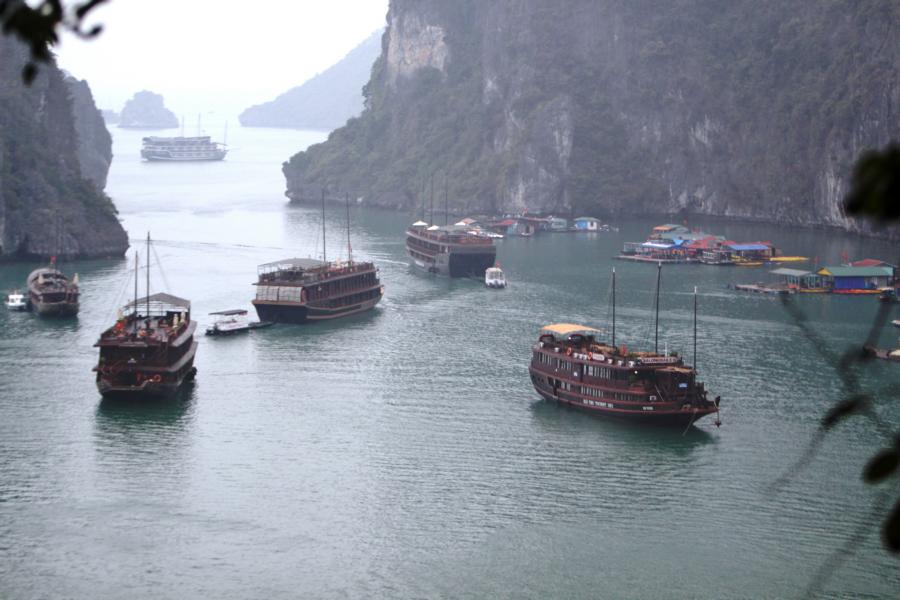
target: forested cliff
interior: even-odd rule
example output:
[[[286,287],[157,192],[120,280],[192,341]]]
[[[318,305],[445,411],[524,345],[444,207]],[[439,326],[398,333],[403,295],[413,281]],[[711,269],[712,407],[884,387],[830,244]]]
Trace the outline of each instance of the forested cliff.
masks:
[[[292,157],[283,167],[290,199],[315,198],[322,185],[364,196],[370,203],[408,208],[418,202],[423,182],[433,174],[441,181],[448,176],[451,202],[460,210],[535,211],[610,215],[685,212],[857,229],[840,208],[853,161],[863,149],[883,146],[900,134],[900,3],[877,0],[731,0],[574,0],[553,3],[540,0],[392,0],[381,55],[365,90],[366,110],[322,143]]]
[[[123,255],[128,246],[127,236],[118,220],[112,201],[87,177],[106,177],[106,171],[96,164],[82,171],[80,156],[84,150],[80,144],[75,124],[75,109],[64,74],[53,64],[42,65],[36,78],[29,87],[22,83],[21,71],[28,55],[23,45],[9,36],[0,34],[0,259],[61,255],[67,257],[95,257]],[[93,129],[87,114],[86,131]]]

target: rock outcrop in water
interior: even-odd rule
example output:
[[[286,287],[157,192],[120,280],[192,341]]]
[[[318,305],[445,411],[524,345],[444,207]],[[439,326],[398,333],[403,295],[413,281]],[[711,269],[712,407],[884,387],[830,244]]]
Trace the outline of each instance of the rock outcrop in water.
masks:
[[[275,100],[248,108],[239,117],[241,124],[245,126],[330,130],[343,125],[349,118],[359,115],[363,109],[363,87],[369,80],[373,64],[380,54],[383,31],[377,31],[340,61],[325,71],[279,96]]]
[[[76,128],[70,89],[62,72],[54,65],[42,65],[30,88],[22,84],[21,69],[29,57],[25,47],[6,35],[0,35],[0,260],[55,255],[71,258],[121,256],[128,247],[127,235],[118,220],[111,200],[84,176],[79,158],[82,152]]]
[[[366,89],[366,110],[322,143],[292,157],[284,167],[288,196],[297,201],[316,198],[322,184],[343,188],[381,206],[409,207],[417,203],[423,183],[432,173],[449,178],[450,196],[459,210],[572,212],[600,215],[667,213],[692,213],[859,229],[841,210],[851,165],[860,152],[900,137],[900,13],[894,3],[866,0],[850,3],[833,0],[737,0],[730,2],[683,0],[579,0],[561,4],[530,0],[391,1],[383,50]]]
[[[65,80],[69,88],[71,97],[75,128],[79,143],[79,162],[83,177],[94,183],[98,190],[104,190],[112,158],[112,139],[100,110],[96,106],[89,86],[86,81],[67,76]]]
[[[127,101],[120,114],[118,126],[122,128],[145,129],[158,129],[175,128],[179,126],[179,122],[174,113],[165,107],[162,95],[145,90],[137,93]]]

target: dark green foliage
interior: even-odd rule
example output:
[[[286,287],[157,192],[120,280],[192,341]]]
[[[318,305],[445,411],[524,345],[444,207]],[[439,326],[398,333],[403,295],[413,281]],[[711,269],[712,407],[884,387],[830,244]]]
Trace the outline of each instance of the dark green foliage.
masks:
[[[900,464],[900,453],[897,448],[892,448],[881,451],[871,459],[867,465],[863,475],[864,480],[868,483],[878,483],[890,476],[897,470],[898,464]]]
[[[882,537],[884,545],[893,553],[900,553],[900,499],[895,504],[888,516],[882,528]]]
[[[37,74],[37,63],[49,63],[51,59],[50,48],[59,42],[59,29],[65,28],[84,38],[96,37],[103,29],[98,25],[86,31],[82,28],[84,20],[90,12],[108,0],[89,0],[72,4],[75,11],[68,11],[61,0],[44,0],[36,6],[32,7],[23,0],[0,0],[0,19],[4,34],[14,34],[29,47],[31,59],[22,68],[22,79],[27,84],[31,84]]]
[[[867,152],[860,157],[853,170],[852,187],[845,200],[845,207],[848,213],[858,216],[869,217],[881,221],[897,221],[900,217],[900,145],[893,143],[883,150]]]

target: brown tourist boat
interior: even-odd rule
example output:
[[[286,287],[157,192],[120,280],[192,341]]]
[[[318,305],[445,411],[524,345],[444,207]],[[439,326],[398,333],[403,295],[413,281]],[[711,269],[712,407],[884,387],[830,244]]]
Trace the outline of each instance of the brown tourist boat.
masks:
[[[483,278],[486,270],[496,263],[496,249],[491,238],[476,232],[472,232],[467,226],[453,225],[440,227],[435,225],[429,226],[423,222],[416,222],[406,231],[406,251],[415,266],[430,273],[448,276],[453,278],[464,277],[472,277]]]
[[[193,364],[198,345],[194,338],[197,323],[191,319],[190,301],[160,292],[137,299],[137,284],[138,258],[136,254],[135,261],[135,300],[123,307],[115,324],[103,332],[94,346],[100,348],[99,362],[94,368],[98,390],[105,397],[146,398],[172,396],[184,383],[193,379],[197,371]],[[149,260],[147,287],[149,291]]]
[[[542,398],[575,407],[599,415],[641,423],[687,427],[705,416],[716,413],[716,426],[721,423],[718,417],[720,397],[710,400],[703,384],[697,380],[697,371],[677,355],[657,352],[639,352],[616,346],[614,324],[611,344],[600,341],[601,330],[567,322],[544,326],[538,341],[532,348],[532,358],[529,368],[532,383]],[[696,293],[695,289],[695,353],[696,357]]]
[[[79,299],[80,293],[77,273],[71,280],[57,268],[55,258],[51,258],[50,266],[37,269],[30,273],[27,279],[28,301],[28,307],[41,316],[67,317],[77,315],[79,308]]]
[[[379,281],[377,269],[373,262],[358,262],[353,260],[350,240],[348,199],[347,206],[347,240],[348,260],[330,262],[324,260],[292,258],[259,265],[256,297],[251,301],[260,319],[266,322],[302,324],[310,322],[327,321],[360,313],[373,309],[383,297],[384,287]],[[325,255],[325,216],[323,191],[322,208],[323,258]]]

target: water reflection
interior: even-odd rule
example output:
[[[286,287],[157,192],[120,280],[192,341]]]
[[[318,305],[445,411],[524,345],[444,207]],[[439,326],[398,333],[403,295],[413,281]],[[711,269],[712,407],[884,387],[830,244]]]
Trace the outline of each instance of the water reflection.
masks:
[[[103,398],[97,406],[95,424],[95,438],[98,450],[121,452],[129,449],[154,452],[165,451],[185,446],[187,432],[193,421],[195,403],[196,385],[188,382],[173,398],[155,400],[137,399]]]
[[[688,456],[695,450],[716,442],[716,437],[695,423],[688,428],[648,426],[644,424],[616,421],[585,413],[579,410],[565,406],[559,406],[543,400],[537,400],[531,404],[530,409],[535,421],[543,427],[560,434],[585,435],[599,435],[607,444],[613,443],[627,446],[630,455],[635,457],[635,453],[649,459],[654,455],[664,453],[667,459],[673,456]]]

